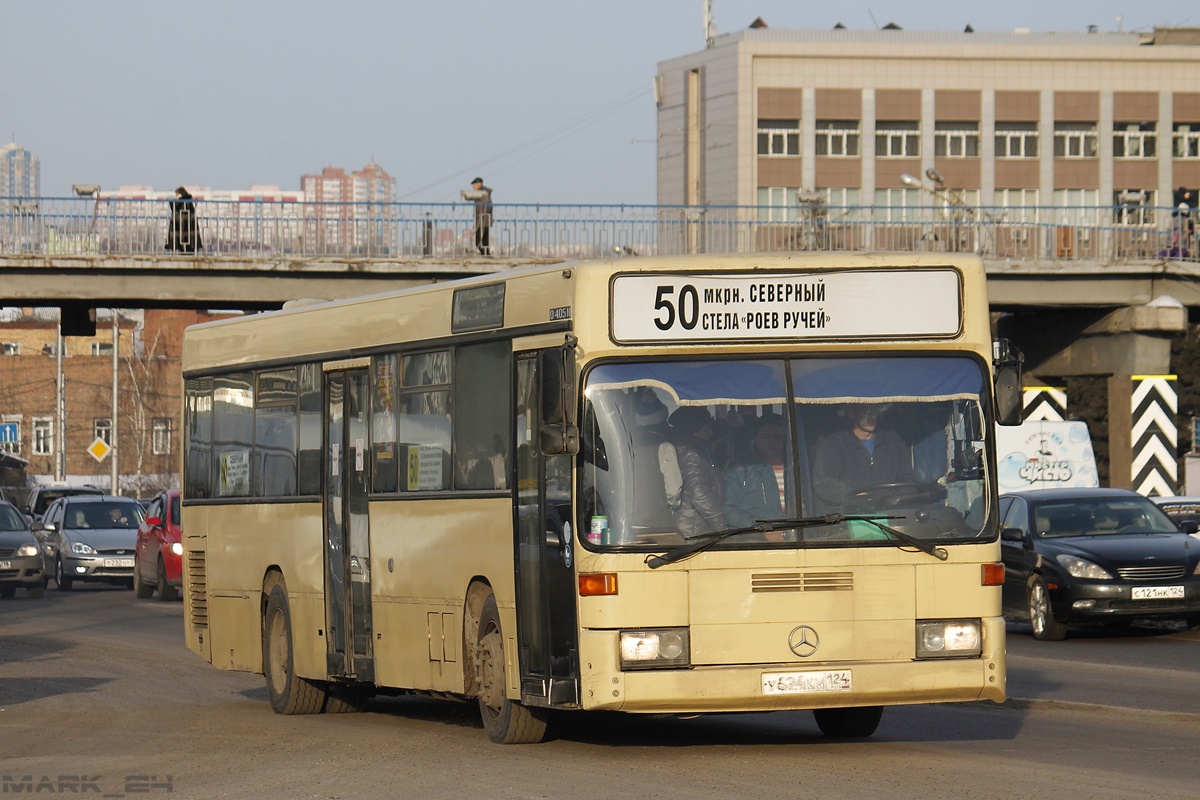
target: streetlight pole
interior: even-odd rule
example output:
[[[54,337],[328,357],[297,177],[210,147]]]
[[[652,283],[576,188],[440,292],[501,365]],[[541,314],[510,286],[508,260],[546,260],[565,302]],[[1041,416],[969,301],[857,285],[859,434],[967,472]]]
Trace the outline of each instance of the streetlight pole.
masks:
[[[112,316],[112,417],[110,430],[111,446],[111,461],[110,465],[111,475],[110,482],[112,495],[120,495],[118,460],[118,411],[119,363],[119,314],[117,308],[110,309]]]
[[[55,439],[55,481],[60,482],[65,481],[65,415],[63,361],[63,355],[64,339],[62,333],[61,309],[60,311],[56,351],[56,415],[57,429]]]

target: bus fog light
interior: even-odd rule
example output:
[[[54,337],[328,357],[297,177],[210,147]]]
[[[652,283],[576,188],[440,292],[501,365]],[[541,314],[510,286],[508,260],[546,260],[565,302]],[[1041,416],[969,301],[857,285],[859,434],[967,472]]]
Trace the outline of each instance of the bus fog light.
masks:
[[[926,620],[917,622],[917,658],[973,657],[981,655],[981,629],[979,620]]]
[[[649,669],[653,668],[689,666],[690,660],[688,628],[669,628],[665,629],[633,630],[621,631],[619,639],[621,669]]]

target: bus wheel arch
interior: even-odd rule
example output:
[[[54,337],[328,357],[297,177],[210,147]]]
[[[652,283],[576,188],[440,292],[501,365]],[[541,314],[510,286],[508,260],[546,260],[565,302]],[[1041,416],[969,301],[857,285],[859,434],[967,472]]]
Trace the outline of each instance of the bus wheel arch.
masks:
[[[463,641],[462,652],[470,656],[463,669],[464,696],[477,697],[479,693],[478,674],[479,670],[478,651],[478,636],[481,611],[485,600],[494,591],[486,579],[477,576],[471,580],[466,593],[463,614],[462,641]]]
[[[545,709],[529,707],[507,697],[507,681],[504,636],[494,593],[489,589],[484,597],[479,615],[478,634],[475,652],[477,691],[481,718],[489,740],[501,744],[538,743],[545,737],[548,713]]]
[[[281,576],[269,588],[264,612],[262,646],[263,672],[266,682],[269,701],[277,714],[312,714],[321,712],[325,702],[326,688],[323,682],[302,678],[294,672],[294,637],[286,586]]]

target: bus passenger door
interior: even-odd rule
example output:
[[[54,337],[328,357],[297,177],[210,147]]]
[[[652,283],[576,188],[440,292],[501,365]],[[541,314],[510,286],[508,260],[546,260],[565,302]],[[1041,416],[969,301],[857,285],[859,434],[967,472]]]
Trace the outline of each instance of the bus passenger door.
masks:
[[[542,422],[540,404],[541,391],[536,354],[525,354],[517,359],[516,438],[517,447],[516,470],[517,584],[518,638],[522,701],[530,705],[572,706],[579,703],[577,628],[574,558],[578,548],[572,524],[571,455],[542,456],[540,452],[538,433]]]
[[[327,651],[327,668],[330,676],[343,676],[366,682],[374,681],[372,638],[370,563],[367,495],[369,484],[369,382],[367,369],[326,373],[325,381],[325,425],[326,429],[324,503],[325,535],[324,540]]]

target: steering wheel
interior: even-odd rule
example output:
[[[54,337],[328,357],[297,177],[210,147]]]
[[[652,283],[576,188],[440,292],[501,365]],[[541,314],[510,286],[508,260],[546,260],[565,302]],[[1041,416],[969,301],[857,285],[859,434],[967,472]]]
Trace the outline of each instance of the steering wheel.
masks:
[[[944,499],[946,495],[945,487],[935,482],[926,482],[913,481],[882,484],[867,487],[856,492],[850,498],[854,505],[870,506],[876,508],[885,507],[911,506],[934,502]]]

